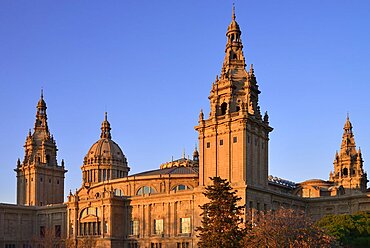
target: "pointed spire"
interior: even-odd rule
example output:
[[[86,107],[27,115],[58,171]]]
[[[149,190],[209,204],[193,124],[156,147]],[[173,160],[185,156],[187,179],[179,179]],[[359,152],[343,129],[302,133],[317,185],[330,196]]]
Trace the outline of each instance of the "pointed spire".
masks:
[[[107,112],[105,112],[104,121],[102,122],[101,129],[102,132],[101,133],[100,138],[104,138],[111,139],[111,135],[110,131],[111,129],[110,124],[107,119]]]
[[[235,3],[233,3],[232,10],[232,19],[234,22],[236,18],[235,11]]]

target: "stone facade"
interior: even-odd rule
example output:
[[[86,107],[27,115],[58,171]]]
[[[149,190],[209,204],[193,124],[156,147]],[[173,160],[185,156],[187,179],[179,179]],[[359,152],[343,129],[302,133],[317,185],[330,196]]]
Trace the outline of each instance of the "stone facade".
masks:
[[[267,111],[262,117],[258,99],[260,93],[252,64],[248,68],[243,54],[240,29],[233,9],[232,20],[226,32],[227,40],[224,60],[221,72],[212,85],[210,95],[210,114],[207,119],[200,111],[199,121],[195,129],[198,133],[199,149],[195,149],[192,159],[184,157],[161,164],[160,169],[129,175],[129,168],[126,157],[117,143],[112,140],[111,127],[106,114],[102,123],[100,139],[92,145],[84,158],[81,168],[82,174],[82,184],[80,189],[69,193],[67,202],[63,203],[63,190],[65,169],[63,161],[60,167],[56,160],[56,146],[47,126],[46,105],[42,95],[37,107],[36,123],[33,135],[29,134],[26,140],[24,161],[17,164],[17,205],[0,204],[0,247],[27,247],[35,237],[40,237],[47,229],[52,230],[52,236],[58,236],[68,246],[83,245],[88,240],[96,247],[115,247],[180,248],[197,247],[196,227],[201,225],[200,208],[207,200],[202,193],[210,182],[209,177],[218,176],[229,180],[248,209],[265,210],[276,209],[281,207],[299,209],[317,219],[327,214],[351,213],[370,210],[370,195],[366,188],[367,179],[360,150],[356,150],[350,119],[346,120],[340,154],[335,155],[334,170],[328,181],[317,179],[309,180],[298,184],[268,175],[268,159],[269,133],[273,130],[270,126]]]

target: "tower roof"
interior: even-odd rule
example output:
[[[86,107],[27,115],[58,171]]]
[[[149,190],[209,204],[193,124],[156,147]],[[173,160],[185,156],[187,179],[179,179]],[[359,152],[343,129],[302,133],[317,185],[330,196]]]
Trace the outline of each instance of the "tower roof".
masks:
[[[235,7],[233,3],[232,12],[232,20],[228,27],[227,33],[226,35],[230,32],[237,32],[237,33],[241,34],[240,28],[238,23],[236,22]]]

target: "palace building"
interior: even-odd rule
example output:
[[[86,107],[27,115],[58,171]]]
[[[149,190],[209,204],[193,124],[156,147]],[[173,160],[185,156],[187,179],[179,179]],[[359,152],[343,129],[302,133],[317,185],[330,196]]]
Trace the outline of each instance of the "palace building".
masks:
[[[227,29],[225,55],[220,74],[210,86],[209,104],[210,114],[206,118],[201,110],[195,129],[198,133],[198,147],[194,151],[192,158],[184,157],[163,163],[157,169],[129,175],[130,168],[126,156],[120,147],[113,139],[110,122],[106,113],[101,126],[101,135],[86,153],[81,166],[82,182],[81,187],[74,192],[69,192],[65,203],[64,198],[64,179],[67,171],[63,161],[58,165],[56,142],[48,127],[46,111],[47,107],[42,93],[37,106],[36,119],[33,132],[29,132],[24,146],[25,152],[23,160],[18,160],[15,171],[17,178],[17,204],[0,204],[0,247],[10,248],[31,247],[35,240],[46,240],[48,235],[55,240],[61,240],[66,247],[85,247],[87,243],[95,247],[156,248],[184,248],[197,247],[196,227],[201,225],[201,211],[199,207],[207,201],[203,194],[206,186],[210,184],[210,177],[219,176],[229,181],[248,209],[265,210],[277,209],[281,207],[299,209],[316,219],[328,214],[352,213],[370,210],[370,193],[367,189],[367,175],[364,170],[361,150],[356,148],[352,125],[348,116],[345,122],[340,151],[335,154],[333,171],[329,174],[329,180],[314,179],[296,183],[270,176],[268,163],[269,133],[274,129],[270,126],[268,112],[262,113],[259,104],[260,91],[252,64],[247,65],[243,52],[242,33],[233,10],[231,22]]]

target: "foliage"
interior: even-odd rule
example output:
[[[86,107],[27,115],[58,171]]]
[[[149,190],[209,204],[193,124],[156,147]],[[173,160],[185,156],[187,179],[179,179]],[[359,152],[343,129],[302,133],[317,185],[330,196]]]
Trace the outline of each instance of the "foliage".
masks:
[[[213,185],[207,186],[205,191],[203,194],[211,201],[199,207],[203,210],[202,215],[202,226],[196,229],[199,233],[200,242],[198,244],[199,248],[230,247],[241,247],[241,242],[244,235],[243,221],[242,216],[244,208],[243,206],[237,206],[238,201],[242,199],[236,196],[236,191],[232,190],[230,183],[225,180],[218,177],[211,178]]]
[[[336,215],[329,215],[322,218],[318,223],[318,225],[327,230],[330,234],[339,239],[341,243],[345,246],[352,247],[370,247],[370,213],[368,212],[366,213],[361,213],[349,215],[350,214]]]
[[[77,239],[71,238],[67,238],[65,241],[65,247],[68,248],[93,248],[98,247],[96,239],[92,236],[83,236],[85,237],[80,237]]]
[[[290,209],[281,208],[275,211],[259,212],[251,212],[249,221],[250,229],[247,233],[244,240],[244,247],[268,247],[272,248],[291,247],[324,247],[333,247],[335,244],[335,239],[325,233],[322,229],[318,227],[308,218],[301,212]]]
[[[33,247],[46,248],[50,248],[59,247],[62,243],[60,237],[56,237],[55,232],[52,228],[42,228],[44,229],[40,230],[40,235],[37,235],[32,238],[31,242],[31,246]]]

